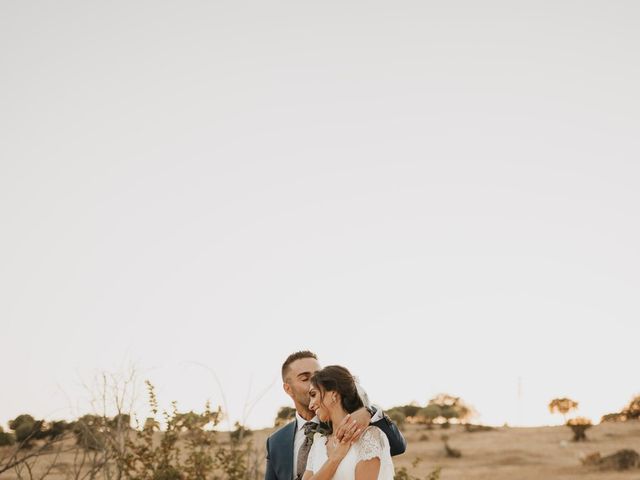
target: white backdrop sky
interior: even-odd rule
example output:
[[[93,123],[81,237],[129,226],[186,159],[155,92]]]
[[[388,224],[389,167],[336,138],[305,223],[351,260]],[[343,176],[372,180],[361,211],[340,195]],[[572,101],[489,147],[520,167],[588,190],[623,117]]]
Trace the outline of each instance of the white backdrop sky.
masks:
[[[157,385],[163,403],[176,399],[184,410],[222,401],[212,370],[222,383],[232,420],[243,418],[252,427],[270,426],[278,407],[289,403],[278,382],[280,364],[292,350],[315,349],[324,364],[341,363],[358,375],[376,403],[388,407],[446,392],[463,396],[488,423],[552,424],[546,405],[553,396],[568,395],[581,402],[581,413],[595,418],[621,408],[638,390],[639,289],[640,5],[637,1],[553,1],[251,2],[214,1],[48,2],[3,1],[0,5],[0,259],[0,424],[24,411],[49,418],[71,417],[87,407],[81,381],[131,361]],[[267,390],[247,417],[244,404]]]

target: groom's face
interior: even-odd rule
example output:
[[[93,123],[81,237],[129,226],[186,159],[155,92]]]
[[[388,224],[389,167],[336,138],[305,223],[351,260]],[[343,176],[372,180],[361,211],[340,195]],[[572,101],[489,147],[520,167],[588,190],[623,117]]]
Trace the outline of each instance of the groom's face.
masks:
[[[309,393],[310,383],[310,379],[313,374],[320,369],[320,364],[316,359],[310,358],[303,358],[295,361],[290,364],[288,373],[286,376],[284,387],[286,392],[293,400],[298,410],[302,409],[307,411],[310,401]]]

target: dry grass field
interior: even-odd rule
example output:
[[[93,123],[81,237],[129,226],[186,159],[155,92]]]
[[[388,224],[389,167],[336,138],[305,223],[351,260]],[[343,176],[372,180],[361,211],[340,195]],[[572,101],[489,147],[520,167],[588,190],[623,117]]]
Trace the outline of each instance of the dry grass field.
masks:
[[[599,451],[604,456],[625,448],[640,451],[640,421],[624,423],[607,423],[595,426],[586,433],[590,441],[579,443],[571,442],[572,432],[565,426],[552,427],[520,428],[501,427],[491,431],[467,432],[460,426],[453,426],[449,429],[434,428],[430,430],[420,425],[406,425],[404,432],[408,442],[408,448],[405,454],[395,458],[396,469],[406,467],[412,475],[422,479],[436,467],[442,467],[441,480],[544,480],[548,479],[567,480],[640,480],[640,469],[624,471],[602,471],[594,467],[582,466],[579,456]],[[70,478],[69,467],[74,459],[68,454],[58,458],[47,479],[58,480]],[[266,438],[274,429],[255,431],[251,438],[257,449],[263,453]],[[461,458],[448,458],[445,454],[444,445],[441,437],[444,433],[449,436],[449,446],[462,452]],[[12,480],[17,478],[13,472],[6,472],[0,476],[4,480]],[[420,461],[415,468],[411,465],[418,457]],[[43,457],[42,464],[48,463]]]
[[[589,441],[578,443],[571,442],[572,432],[567,426],[527,428],[500,427],[492,431],[468,433],[461,426],[453,426],[447,430],[436,428],[429,430],[420,425],[407,425],[403,432],[408,442],[407,453],[394,458],[396,469],[405,466],[412,475],[422,478],[438,466],[442,467],[441,480],[610,480],[640,480],[640,469],[620,472],[612,471],[602,471],[594,467],[582,466],[579,455],[600,452],[604,457],[626,447],[640,452],[640,422],[597,424],[586,433]],[[450,446],[461,451],[461,458],[447,458],[441,438],[443,434],[448,435]],[[272,430],[256,432],[256,443],[262,442]],[[422,459],[414,469],[412,464],[417,458]]]
[[[640,452],[640,422],[598,424],[587,432],[588,442],[571,443],[572,433],[566,426],[527,428],[500,427],[492,431],[469,433],[455,426],[447,430],[435,429],[429,430],[417,425],[409,425],[405,430],[408,446],[407,452],[396,460],[397,467],[405,466],[410,469],[411,462],[417,458],[423,459],[414,471],[424,476],[436,466],[442,467],[441,479],[446,480],[535,480],[553,479],[564,480],[640,479],[640,469],[623,472],[605,472],[595,468],[583,466],[580,461],[580,455],[599,451],[603,456],[625,448],[630,448]],[[447,458],[441,437],[444,431],[449,437],[450,446],[461,451],[461,458]]]

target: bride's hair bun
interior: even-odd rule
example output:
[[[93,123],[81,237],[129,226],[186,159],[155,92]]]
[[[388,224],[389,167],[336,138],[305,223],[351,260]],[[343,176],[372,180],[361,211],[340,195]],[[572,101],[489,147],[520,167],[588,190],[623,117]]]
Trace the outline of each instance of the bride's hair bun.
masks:
[[[364,406],[356,387],[357,379],[344,367],[337,365],[330,365],[318,371],[312,376],[311,381],[316,387],[320,387],[325,392],[337,392],[341,398],[342,407],[349,413],[353,412]]]

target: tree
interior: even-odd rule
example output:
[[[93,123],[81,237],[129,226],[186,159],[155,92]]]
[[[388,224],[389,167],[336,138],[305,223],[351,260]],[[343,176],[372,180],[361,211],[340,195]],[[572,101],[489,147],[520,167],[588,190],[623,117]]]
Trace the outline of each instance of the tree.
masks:
[[[626,417],[623,413],[617,412],[616,413],[612,413],[606,414],[602,416],[600,421],[603,422],[622,422],[626,421]]]
[[[578,442],[587,440],[586,434],[586,430],[592,427],[592,423],[590,419],[583,417],[577,417],[573,418],[566,422],[566,425],[570,427],[574,434],[573,441]]]
[[[55,422],[55,429],[51,429],[53,424],[47,423],[43,420],[35,420],[34,417],[28,414],[22,414],[9,422],[9,428],[14,431],[15,438],[21,448],[30,448],[35,440],[38,440],[55,437],[58,433],[60,424],[64,428],[65,423]]]
[[[406,419],[405,415],[401,409],[397,407],[394,407],[386,411],[387,416],[402,430]]]
[[[278,411],[274,423],[274,427],[279,427],[291,421],[295,418],[296,410],[295,408],[287,406],[282,406]]]
[[[436,396],[429,401],[426,407],[422,409],[417,414],[423,418],[425,423],[430,424],[441,419],[443,428],[448,428],[453,419],[460,423],[464,423],[475,416],[475,410],[459,397],[443,393]]]
[[[578,407],[578,402],[575,401],[569,398],[564,397],[562,398],[556,398],[550,401],[548,405],[549,412],[553,414],[558,413],[563,415],[564,422],[566,423],[566,415],[570,412],[576,410]]]
[[[636,395],[638,396],[633,397],[629,403],[619,412],[610,413],[605,415],[601,417],[601,422],[624,422],[631,419],[640,419],[640,395]]]
[[[435,420],[441,417],[441,406],[431,403],[417,412],[417,417],[421,423],[423,423],[427,425],[429,429],[431,429]]]
[[[87,414],[74,421],[71,428],[76,440],[76,445],[84,449],[89,450],[99,451],[105,448],[106,444],[106,438],[105,431],[107,426],[107,422],[105,418],[98,415]]]
[[[636,419],[640,418],[640,395],[635,396],[623,410],[622,412],[627,419]]]
[[[0,447],[6,446],[10,446],[15,444],[15,439],[12,433],[4,432],[4,430],[1,425],[0,427]]]
[[[406,418],[407,417],[415,417],[421,409],[419,405],[415,403],[411,403],[400,407],[396,407],[398,408],[402,411]]]

